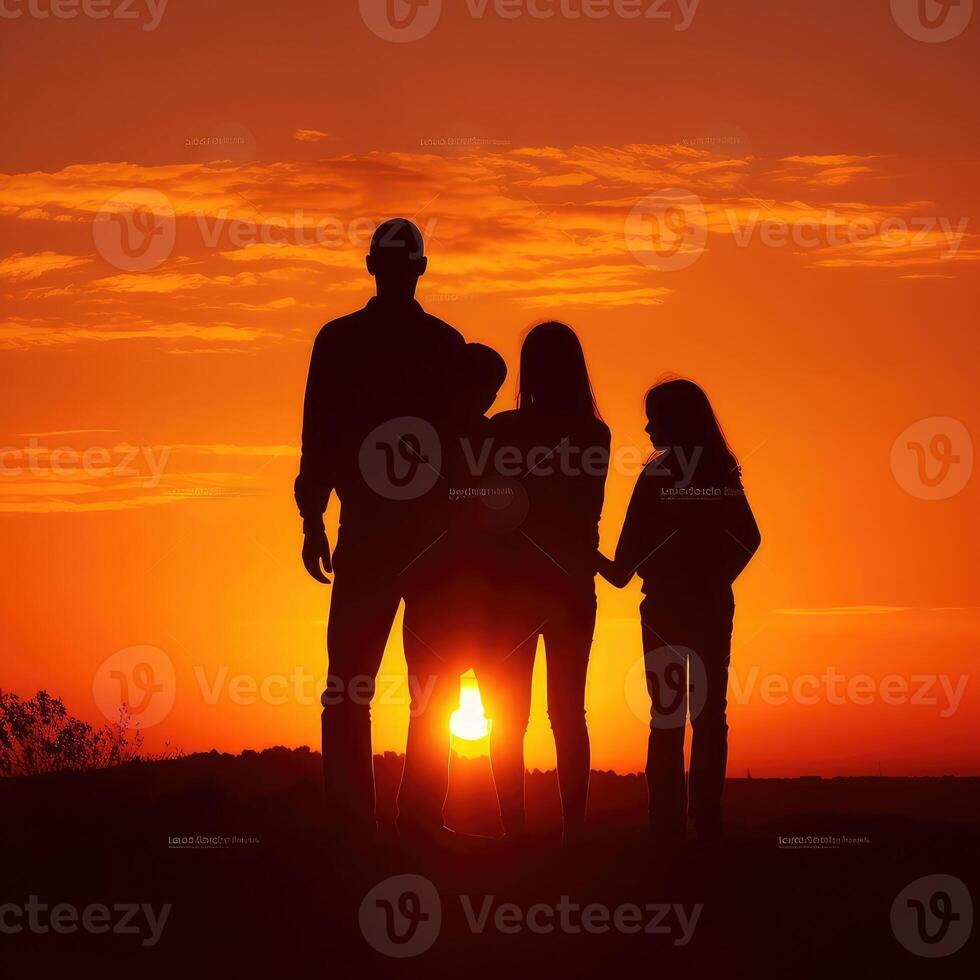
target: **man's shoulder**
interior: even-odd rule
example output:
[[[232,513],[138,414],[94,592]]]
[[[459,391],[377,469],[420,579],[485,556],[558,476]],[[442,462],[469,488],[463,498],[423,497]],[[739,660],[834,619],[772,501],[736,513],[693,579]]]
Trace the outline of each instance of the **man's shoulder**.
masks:
[[[422,309],[422,321],[426,327],[438,335],[445,338],[448,343],[461,346],[466,343],[461,333],[454,327],[448,323]]]
[[[321,347],[328,346],[332,348],[350,343],[361,344],[370,342],[369,337],[378,320],[372,313],[369,306],[326,322],[319,330],[315,340],[315,345]],[[462,348],[465,344],[464,338],[454,327],[442,320],[426,312],[419,307],[419,316],[410,318],[406,326],[410,327],[412,323],[421,327],[426,335],[452,348]]]
[[[365,318],[365,313],[363,309],[331,320],[320,327],[315,339],[315,344],[319,345],[335,343],[355,334],[359,327],[363,325]]]

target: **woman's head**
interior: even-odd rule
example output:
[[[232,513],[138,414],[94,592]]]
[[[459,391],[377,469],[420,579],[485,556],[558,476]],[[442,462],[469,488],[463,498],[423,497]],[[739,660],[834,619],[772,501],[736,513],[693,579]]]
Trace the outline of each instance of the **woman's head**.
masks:
[[[660,382],[648,391],[646,397],[647,432],[655,449],[677,456],[683,452],[685,465],[694,465],[695,478],[724,483],[738,482],[739,464],[726,439],[705,392],[694,382],[684,379],[672,379]],[[668,467],[674,462],[667,457]]]
[[[582,346],[573,330],[563,323],[546,322],[535,326],[528,334],[521,349],[518,394],[518,406],[558,414],[599,417]]]

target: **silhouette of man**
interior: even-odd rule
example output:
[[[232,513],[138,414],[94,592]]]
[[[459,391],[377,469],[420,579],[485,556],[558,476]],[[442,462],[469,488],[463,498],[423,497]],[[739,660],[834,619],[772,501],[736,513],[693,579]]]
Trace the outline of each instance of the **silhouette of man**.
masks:
[[[328,572],[335,575],[327,627],[328,675],[322,702],[322,749],[328,824],[348,836],[370,836],[375,831],[375,801],[370,712],[376,676],[399,603],[409,590],[421,556],[445,530],[446,489],[440,473],[443,438],[452,409],[454,365],[465,343],[455,328],[424,312],[413,296],[427,265],[421,233],[409,220],[398,218],[384,222],[374,233],[365,266],[376,282],[377,295],[362,310],[330,322],[320,330],[313,347],[305,399],[300,471],[295,484],[295,498],[304,524],[303,564],[316,581],[329,585]],[[342,504],[337,546],[332,557],[322,518],[332,491]]]

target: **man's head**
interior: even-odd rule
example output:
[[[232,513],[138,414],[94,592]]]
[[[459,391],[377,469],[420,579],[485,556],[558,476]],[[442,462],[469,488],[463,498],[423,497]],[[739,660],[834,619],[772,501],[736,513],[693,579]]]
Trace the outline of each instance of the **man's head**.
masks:
[[[493,348],[477,343],[468,343],[463,350],[461,360],[460,398],[464,411],[475,414],[484,415],[493,403],[507,376],[507,367],[503,358]]]
[[[381,224],[374,233],[366,261],[368,272],[375,278],[379,297],[398,299],[410,299],[414,297],[417,281],[426,272],[427,260],[424,254],[424,241],[420,231],[410,220],[402,218],[393,218]]]

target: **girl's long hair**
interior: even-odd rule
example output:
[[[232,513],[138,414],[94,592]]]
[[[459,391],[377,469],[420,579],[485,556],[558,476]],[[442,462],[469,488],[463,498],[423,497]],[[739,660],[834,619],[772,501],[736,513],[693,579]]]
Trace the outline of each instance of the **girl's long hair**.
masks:
[[[690,380],[675,378],[660,381],[646,393],[645,406],[648,419],[656,421],[667,445],[657,448],[668,450],[663,456],[663,463],[673,472],[680,464],[676,450],[682,449],[690,462],[699,451],[693,482],[700,486],[741,487],[741,471],[739,463],[726,438],[707,396],[701,387]]]
[[[551,414],[601,419],[592,387],[582,346],[575,332],[565,324],[549,321],[536,326],[529,331],[521,348],[517,403],[519,409],[531,408]]]

